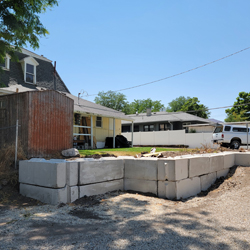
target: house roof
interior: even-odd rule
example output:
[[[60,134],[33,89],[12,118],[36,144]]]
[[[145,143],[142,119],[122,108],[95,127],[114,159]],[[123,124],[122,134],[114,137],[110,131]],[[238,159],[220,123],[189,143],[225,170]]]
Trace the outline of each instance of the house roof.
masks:
[[[59,92],[74,100],[74,110],[75,112],[79,112],[84,114],[100,116],[105,117],[113,118],[130,121],[134,121],[132,120],[134,119],[127,116],[123,113],[103,106],[83,99],[79,98],[79,105],[78,102],[78,97],[68,93],[64,92]],[[47,89],[43,88],[35,86],[34,85],[32,89],[22,86],[23,85],[12,85],[12,86],[5,88],[0,88],[0,95],[3,94],[7,94],[16,93],[18,88],[18,92],[35,91],[40,91],[45,90]]]
[[[119,111],[113,110],[115,109],[108,108],[98,104],[88,101],[84,99],[79,98],[79,104],[78,101],[78,97],[68,93],[65,93],[66,95],[67,96],[74,100],[74,111],[77,112],[88,114],[94,114],[94,115],[106,117],[113,118],[130,121],[133,121],[134,119],[130,117]]]
[[[134,122],[135,124],[139,123],[143,123],[162,122],[175,122],[179,121],[184,122],[192,122],[192,121],[204,123],[210,123],[209,120],[201,118],[197,116],[193,115],[183,112],[152,112],[151,115],[147,115],[146,113],[142,113],[138,114],[127,115],[127,117],[135,119],[134,120]],[[122,124],[126,124],[129,122],[123,121]]]
[[[22,85],[33,90],[37,86],[42,87],[48,89],[54,89],[54,80],[55,80],[56,88],[59,91],[70,92],[65,84],[59,75],[57,71],[55,71],[55,79],[54,78],[54,66],[52,65],[52,61],[43,56],[34,53],[25,49],[21,49],[22,52],[15,52],[19,60],[19,61],[10,60],[10,70],[4,70],[0,77],[1,77],[1,81],[5,86],[9,87],[13,85]],[[24,77],[24,72],[22,68],[22,62],[28,58],[32,58],[36,66],[36,86],[32,84],[25,82]]]

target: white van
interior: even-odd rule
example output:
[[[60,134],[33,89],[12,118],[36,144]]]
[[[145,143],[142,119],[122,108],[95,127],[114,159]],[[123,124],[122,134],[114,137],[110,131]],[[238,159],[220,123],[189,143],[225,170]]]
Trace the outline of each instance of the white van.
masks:
[[[231,125],[225,124],[220,124],[218,125],[217,125],[213,133],[213,143],[217,143],[223,145],[221,146],[229,147],[234,149],[238,149],[242,145],[246,145],[247,143],[247,136],[250,143],[250,138],[249,127],[248,130],[248,134],[246,126]]]

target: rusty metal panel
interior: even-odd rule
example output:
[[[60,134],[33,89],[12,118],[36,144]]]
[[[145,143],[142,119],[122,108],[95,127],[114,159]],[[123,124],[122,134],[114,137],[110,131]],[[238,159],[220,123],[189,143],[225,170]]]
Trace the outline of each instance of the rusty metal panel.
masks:
[[[62,150],[72,147],[73,139],[73,126],[72,122],[73,118],[73,100],[53,90],[47,91],[40,91],[34,93],[30,92],[29,100],[30,106],[29,129],[29,155],[39,157],[55,157],[59,155]]]
[[[74,104],[73,100],[64,95],[52,90],[46,91],[33,91],[2,96],[0,96],[0,148],[7,144],[15,144],[15,126],[17,118],[20,124],[19,131],[19,140],[22,144],[22,146],[28,157],[55,157],[59,155],[61,151],[68,148],[72,148],[73,144],[73,120]]]

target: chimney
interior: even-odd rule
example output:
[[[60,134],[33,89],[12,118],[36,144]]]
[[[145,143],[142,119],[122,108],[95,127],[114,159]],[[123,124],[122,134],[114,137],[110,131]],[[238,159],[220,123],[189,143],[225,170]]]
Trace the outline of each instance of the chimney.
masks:
[[[147,116],[151,116],[151,108],[147,108],[147,113],[146,114]]]

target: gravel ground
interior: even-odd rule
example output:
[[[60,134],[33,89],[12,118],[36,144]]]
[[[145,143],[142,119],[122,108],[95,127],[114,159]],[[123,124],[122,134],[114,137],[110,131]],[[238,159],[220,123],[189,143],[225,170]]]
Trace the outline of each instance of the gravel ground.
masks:
[[[250,249],[250,167],[238,167],[233,176],[229,177],[221,184],[208,193],[184,201],[173,201],[137,194],[116,192],[80,199],[73,204],[55,206],[47,205],[36,205],[21,207],[0,206],[0,249],[68,249],[179,249]]]

